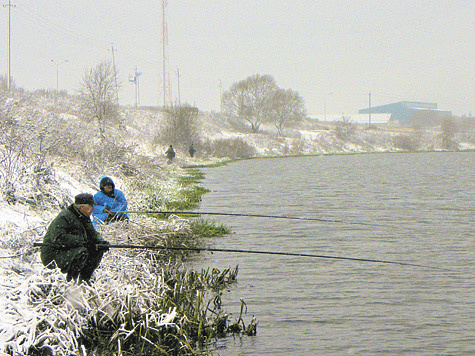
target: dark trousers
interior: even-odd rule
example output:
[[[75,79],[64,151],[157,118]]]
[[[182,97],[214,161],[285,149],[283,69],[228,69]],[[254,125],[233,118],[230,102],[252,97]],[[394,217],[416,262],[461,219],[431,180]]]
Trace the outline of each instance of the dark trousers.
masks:
[[[96,268],[98,267],[102,259],[104,251],[95,250],[95,248],[78,254],[70,264],[68,270],[66,279],[69,281],[72,279],[75,280],[79,278],[78,282],[84,281],[88,282]]]

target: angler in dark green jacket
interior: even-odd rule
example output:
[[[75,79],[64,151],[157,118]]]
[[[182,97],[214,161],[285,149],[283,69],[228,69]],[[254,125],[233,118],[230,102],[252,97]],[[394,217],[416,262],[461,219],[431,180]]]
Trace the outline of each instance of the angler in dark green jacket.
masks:
[[[75,196],[75,202],[67,208],[59,213],[49,226],[43,240],[43,245],[41,248],[41,259],[43,264],[52,270],[56,267],[60,268],[61,272],[67,274],[67,281],[79,279],[79,282],[83,281],[88,282],[94,271],[100,264],[104,252],[108,250],[109,243],[103,239],[100,235],[94,228],[90,219],[94,205],[93,195],[87,193],[83,193]]]

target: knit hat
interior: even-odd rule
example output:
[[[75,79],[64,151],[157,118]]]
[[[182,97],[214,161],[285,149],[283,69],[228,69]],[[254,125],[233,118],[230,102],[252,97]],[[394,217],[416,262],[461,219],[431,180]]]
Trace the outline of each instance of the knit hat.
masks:
[[[75,196],[75,204],[87,204],[93,206],[95,205],[94,200],[92,195],[88,193],[82,193]]]

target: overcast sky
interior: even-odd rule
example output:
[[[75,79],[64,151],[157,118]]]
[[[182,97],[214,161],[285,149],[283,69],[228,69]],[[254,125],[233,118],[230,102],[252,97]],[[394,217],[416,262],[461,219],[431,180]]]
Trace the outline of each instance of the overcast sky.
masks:
[[[178,69],[180,74],[180,99],[204,110],[219,110],[220,84],[225,91],[235,82],[257,73],[272,75],[281,88],[297,90],[304,98],[308,114],[322,114],[325,106],[328,114],[353,114],[368,105],[370,91],[372,107],[403,100],[436,102],[440,109],[450,110],[456,115],[475,113],[475,0],[347,0],[168,0],[167,12],[169,69],[173,100],[178,100]],[[134,104],[134,86],[128,81],[136,66],[140,73],[140,105],[162,105],[162,96],[159,92],[162,67],[161,41],[162,25],[162,0],[128,0],[11,0],[11,55],[11,74],[17,86],[29,89],[56,89],[56,68],[59,74],[59,88],[72,93],[78,89],[85,72],[103,60],[112,60],[112,43],[115,50],[114,57],[122,87],[119,94],[121,105]],[[0,74],[7,75],[8,7],[1,7],[1,29]]]

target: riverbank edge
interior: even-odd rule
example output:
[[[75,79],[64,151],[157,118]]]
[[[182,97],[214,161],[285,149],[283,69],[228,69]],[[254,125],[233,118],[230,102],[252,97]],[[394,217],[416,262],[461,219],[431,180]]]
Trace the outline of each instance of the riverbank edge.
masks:
[[[370,151],[348,152],[335,152],[329,153],[307,154],[285,155],[261,155],[252,157],[238,158],[229,158],[222,160],[219,162],[215,162],[196,164],[184,165],[180,167],[183,169],[215,168],[222,166],[225,166],[232,163],[242,161],[262,159],[274,159],[295,158],[318,157],[327,156],[360,155],[383,154],[412,154],[435,153],[466,153],[475,152],[475,149],[468,149],[466,150],[427,150],[407,151],[403,150],[391,151]]]

